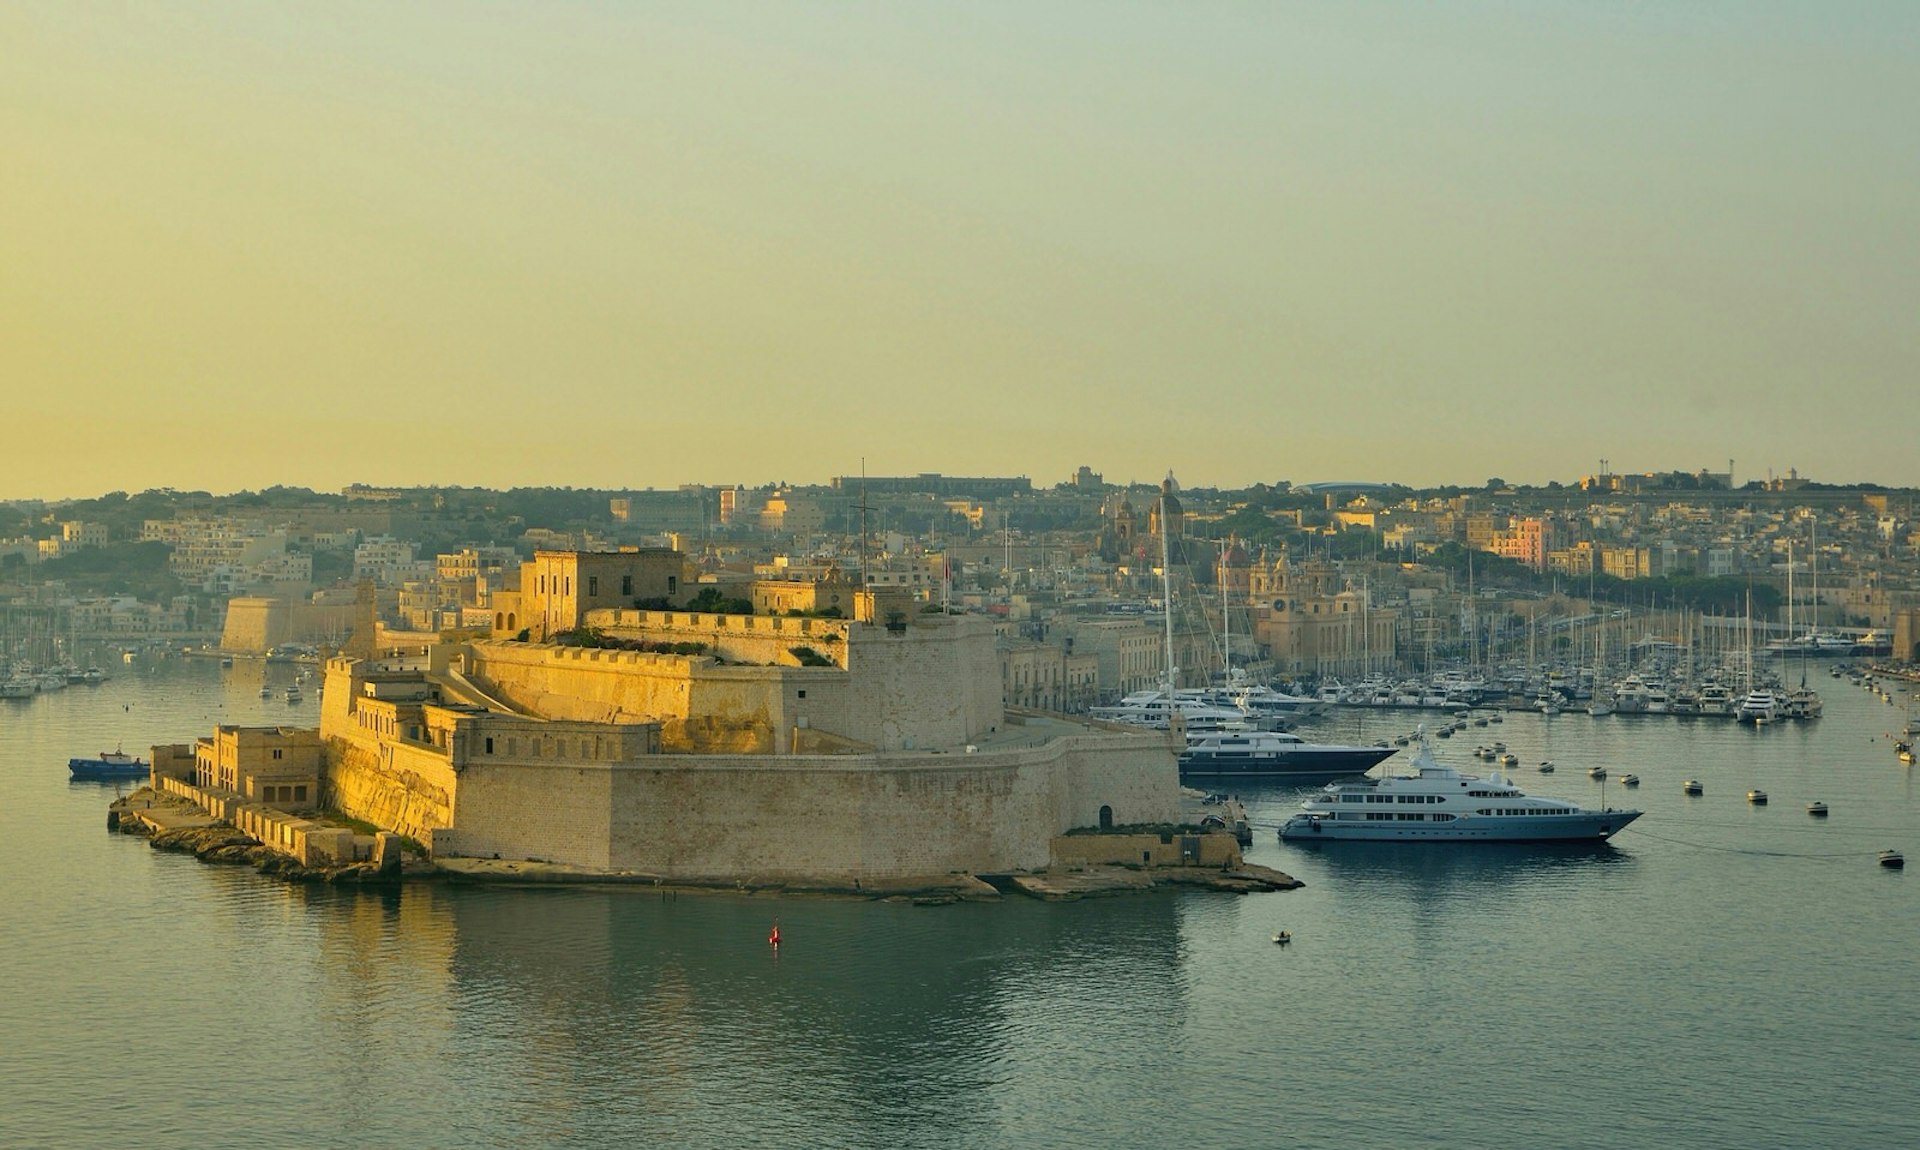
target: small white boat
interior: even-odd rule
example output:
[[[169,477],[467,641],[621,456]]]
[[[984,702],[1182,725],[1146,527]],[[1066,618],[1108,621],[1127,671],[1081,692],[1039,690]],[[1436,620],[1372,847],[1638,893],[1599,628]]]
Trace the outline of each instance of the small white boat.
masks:
[[[1282,930],[1272,934],[1272,943],[1279,945],[1286,945],[1290,943],[1291,939],[1290,931]]]
[[[1757,789],[1750,789],[1747,793],[1747,800],[1751,803],[1757,805],[1765,805],[1769,799],[1765,790]]]
[[[1881,866],[1889,868],[1904,868],[1904,856],[1900,851],[1888,849],[1880,852],[1878,859]]]
[[[1828,816],[1829,812],[1827,805],[1823,802],[1816,801],[1807,805],[1806,811],[1810,816],[1819,817],[1824,817]]]
[[[1517,755],[1510,752],[1500,754],[1498,761],[1500,766],[1507,768],[1512,768],[1517,767],[1519,761]]]
[[[1629,773],[1622,776],[1617,780],[1621,786],[1634,787],[1639,786],[1640,780],[1637,774]]]
[[[1683,793],[1690,796],[1701,796],[1704,792],[1703,786],[1698,780],[1692,779],[1684,780],[1683,787]]]
[[[1555,769],[1555,765],[1552,761],[1548,760],[1540,763],[1537,769],[1542,773],[1553,773]]]
[[[1588,777],[1594,779],[1603,779],[1607,777],[1607,769],[1603,766],[1594,766],[1588,770]]]

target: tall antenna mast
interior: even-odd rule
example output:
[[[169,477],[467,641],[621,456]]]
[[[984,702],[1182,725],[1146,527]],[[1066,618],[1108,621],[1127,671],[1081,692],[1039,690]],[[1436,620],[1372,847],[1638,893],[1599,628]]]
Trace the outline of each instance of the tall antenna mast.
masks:
[[[868,568],[867,553],[868,533],[867,526],[866,468],[864,456],[861,460],[859,561],[860,577],[859,593],[864,594],[868,591]]]

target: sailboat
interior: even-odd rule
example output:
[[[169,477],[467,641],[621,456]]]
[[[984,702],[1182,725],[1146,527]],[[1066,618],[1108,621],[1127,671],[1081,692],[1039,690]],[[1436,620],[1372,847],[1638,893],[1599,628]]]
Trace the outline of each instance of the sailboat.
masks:
[[[1818,617],[1817,568],[1817,534],[1812,535],[1813,547],[1811,570],[1814,581],[1814,596],[1813,617],[1806,636],[1800,646],[1800,684],[1788,694],[1782,709],[1787,718],[1803,720],[1819,718],[1823,710],[1823,702],[1819,694],[1807,684],[1806,659],[1812,654],[1816,641]],[[1817,525],[1810,529],[1817,532]],[[1791,565],[1788,573],[1791,579]]]
[[[1093,718],[1162,730],[1203,732],[1244,729],[1250,726],[1247,714],[1239,709],[1209,702],[1204,691],[1189,692],[1177,689],[1170,568],[1169,516],[1163,511],[1160,517],[1161,568],[1165,629],[1165,677],[1162,689],[1130,693],[1117,703],[1093,707],[1088,711]]]

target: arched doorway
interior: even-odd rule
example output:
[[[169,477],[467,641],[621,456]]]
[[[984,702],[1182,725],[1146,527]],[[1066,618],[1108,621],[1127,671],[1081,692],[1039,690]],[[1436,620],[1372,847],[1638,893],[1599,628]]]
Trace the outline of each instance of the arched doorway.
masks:
[[[1099,811],[1099,829],[1103,831],[1109,831],[1113,829],[1113,811],[1110,805],[1103,805]]]

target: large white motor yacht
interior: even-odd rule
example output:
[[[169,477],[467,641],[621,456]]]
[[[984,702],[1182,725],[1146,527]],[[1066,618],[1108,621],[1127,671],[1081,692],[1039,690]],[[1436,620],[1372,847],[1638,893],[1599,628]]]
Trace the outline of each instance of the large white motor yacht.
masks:
[[[1640,816],[1641,810],[1583,808],[1572,802],[1527,795],[1498,772],[1484,777],[1466,774],[1438,762],[1423,731],[1414,761],[1419,773],[1332,783],[1301,804],[1302,812],[1288,820],[1279,831],[1281,839],[1307,841],[1567,842],[1604,840]]]

